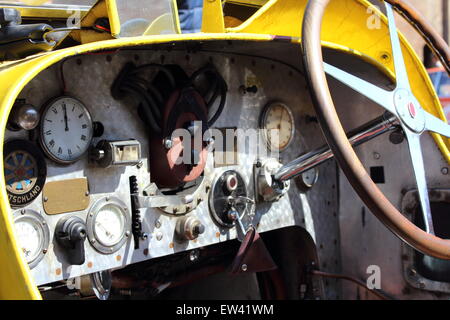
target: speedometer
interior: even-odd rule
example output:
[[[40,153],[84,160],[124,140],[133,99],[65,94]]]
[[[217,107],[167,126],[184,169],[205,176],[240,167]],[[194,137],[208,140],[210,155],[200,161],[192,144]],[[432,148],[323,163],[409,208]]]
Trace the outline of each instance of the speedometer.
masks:
[[[261,115],[260,122],[260,127],[263,131],[263,137],[265,138],[268,148],[272,151],[284,151],[289,145],[293,139],[295,130],[295,124],[293,115],[288,106],[280,102],[276,102],[270,104],[265,107]]]

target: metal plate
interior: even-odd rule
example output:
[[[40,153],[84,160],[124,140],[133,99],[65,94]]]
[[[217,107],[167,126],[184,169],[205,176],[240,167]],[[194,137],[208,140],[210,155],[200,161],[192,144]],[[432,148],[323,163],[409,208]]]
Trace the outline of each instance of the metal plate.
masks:
[[[47,215],[54,215],[71,212],[81,211],[86,210],[89,206],[90,200],[88,182],[86,178],[79,178],[77,179],[73,179],[49,182],[45,184],[43,192],[43,207]]]

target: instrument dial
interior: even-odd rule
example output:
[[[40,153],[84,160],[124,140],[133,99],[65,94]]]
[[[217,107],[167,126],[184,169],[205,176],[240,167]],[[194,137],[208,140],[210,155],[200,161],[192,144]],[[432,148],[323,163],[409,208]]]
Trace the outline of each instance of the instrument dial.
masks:
[[[264,136],[268,146],[271,151],[284,151],[289,145],[294,137],[295,127],[294,117],[290,109],[284,104],[279,102],[268,104],[263,111],[260,122],[260,126],[264,131]]]
[[[56,99],[49,103],[42,114],[41,121],[41,144],[46,154],[53,160],[59,163],[66,164],[72,163],[80,159],[87,151],[90,145],[93,135],[93,124],[91,116],[85,105],[76,99],[64,96]]]
[[[49,244],[49,229],[43,218],[38,213],[31,210],[22,210],[14,213],[14,224],[18,243],[20,250],[23,254],[31,269],[32,268],[37,265],[44,256],[47,251]]]
[[[94,233],[96,237],[103,245],[108,246],[113,246],[119,242],[123,236],[124,230],[125,219],[121,208],[117,206],[109,204],[101,208],[97,214],[95,221],[94,228]]]
[[[121,248],[130,236],[131,232],[131,225],[129,212],[125,204],[119,199],[115,197],[105,197],[96,201],[90,209],[86,225],[89,239],[92,246],[98,251],[105,254],[109,254],[115,252]]]

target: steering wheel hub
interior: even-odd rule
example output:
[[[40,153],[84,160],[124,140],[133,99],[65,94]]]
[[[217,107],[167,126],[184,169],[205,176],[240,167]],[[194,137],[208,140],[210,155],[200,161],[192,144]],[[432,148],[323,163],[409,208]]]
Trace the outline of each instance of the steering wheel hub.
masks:
[[[424,111],[417,100],[408,90],[404,89],[397,89],[394,94],[394,103],[398,116],[403,123],[410,129],[414,132],[420,134],[425,130],[425,118]]]

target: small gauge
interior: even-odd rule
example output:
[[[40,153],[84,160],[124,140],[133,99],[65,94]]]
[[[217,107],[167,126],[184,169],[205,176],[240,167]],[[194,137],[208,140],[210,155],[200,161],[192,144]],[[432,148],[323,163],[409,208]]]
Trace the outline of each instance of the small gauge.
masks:
[[[126,206],[123,202],[116,198],[105,197],[97,201],[91,208],[88,216],[87,225],[89,239],[92,245],[99,251],[106,254],[116,252],[125,243],[127,238],[130,234],[130,221]]]
[[[302,191],[307,191],[313,187],[316,183],[318,181],[319,175],[319,171],[317,168],[313,168],[309,170],[304,172],[298,177],[295,180],[297,183],[298,188]]]
[[[11,206],[16,207],[20,207],[31,203],[41,192],[45,183],[47,171],[45,159],[40,149],[30,142],[26,140],[10,140],[4,146],[4,175],[6,183],[6,188]]]
[[[93,124],[91,116],[85,105],[78,100],[67,96],[63,96],[53,100],[47,105],[42,113],[41,122],[40,141],[44,151],[49,158],[61,164],[69,164],[78,160],[88,151],[93,135]]]
[[[265,139],[269,149],[272,151],[278,151],[280,152],[285,150],[293,140],[295,129],[295,123],[293,115],[289,107],[284,104],[279,102],[269,104],[265,107],[261,115],[260,122],[260,128],[263,129],[263,136]]]
[[[19,247],[30,267],[33,268],[41,261],[48,249],[49,243],[49,229],[43,217],[33,210],[22,210],[14,212],[14,224]]]

